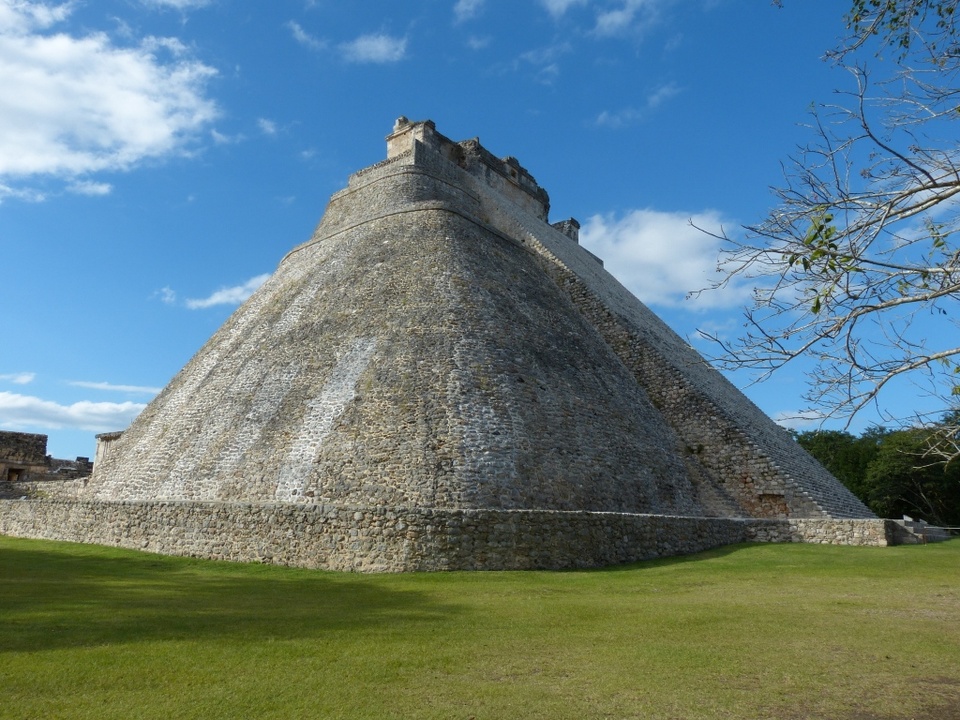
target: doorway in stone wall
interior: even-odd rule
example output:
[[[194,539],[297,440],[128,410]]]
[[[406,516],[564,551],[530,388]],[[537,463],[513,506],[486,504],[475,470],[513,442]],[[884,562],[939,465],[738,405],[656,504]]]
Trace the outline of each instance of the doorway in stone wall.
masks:
[[[17,468],[9,468],[7,471],[7,481],[12,482],[16,482],[20,480],[23,473],[23,469]]]

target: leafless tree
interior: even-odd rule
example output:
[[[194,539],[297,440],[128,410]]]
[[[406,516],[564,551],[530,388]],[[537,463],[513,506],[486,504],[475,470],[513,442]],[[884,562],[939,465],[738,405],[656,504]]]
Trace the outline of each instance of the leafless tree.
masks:
[[[854,0],[845,20],[848,36],[826,56],[850,80],[832,102],[811,107],[811,141],[784,164],[784,185],[776,189],[777,206],[761,223],[745,228],[743,235],[722,237],[725,246],[719,265],[724,278],[715,287],[750,280],[756,287],[741,336],[732,340],[704,333],[719,348],[716,359],[727,368],[754,368],[763,377],[800,357],[814,360],[806,400],[825,418],[851,418],[869,406],[883,413],[885,392],[907,380],[938,400],[936,412],[920,417],[884,417],[884,421],[937,423],[940,428],[930,454],[945,461],[960,456],[960,411],[960,205],[960,52],[955,11],[960,0]]]

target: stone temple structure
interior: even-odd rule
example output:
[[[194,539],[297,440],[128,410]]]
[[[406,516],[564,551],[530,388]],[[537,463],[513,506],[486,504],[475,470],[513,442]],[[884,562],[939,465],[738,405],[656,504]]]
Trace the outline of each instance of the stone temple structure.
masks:
[[[437,132],[433,123],[399,119],[387,140],[387,160],[352,175],[348,187],[333,196],[313,237],[287,254],[272,277],[230,318],[125,432],[101,436],[92,476],[78,499],[0,507],[0,532],[124,545],[164,552],[356,570],[559,567],[611,564],[753,539],[886,544],[888,529],[869,510],[619,283],[578,242],[576,220],[548,224],[549,196],[513,157],[498,159],[474,140],[454,142]]]

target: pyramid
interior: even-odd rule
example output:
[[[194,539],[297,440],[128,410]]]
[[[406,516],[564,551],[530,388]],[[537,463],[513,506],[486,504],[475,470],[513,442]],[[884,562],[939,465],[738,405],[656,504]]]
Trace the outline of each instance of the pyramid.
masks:
[[[309,533],[326,533],[309,518],[353,518],[359,526],[327,544],[315,566],[369,569],[418,569],[431,554],[442,567],[600,565],[608,561],[585,546],[583,563],[566,560],[482,561],[510,555],[501,546],[544,546],[541,530],[526,528],[523,517],[553,523],[591,516],[590,537],[600,517],[642,516],[738,520],[874,518],[872,513],[694,350],[604,270],[602,262],[578,244],[576,220],[548,223],[549,196],[514,158],[496,158],[475,139],[457,143],[438,133],[433,122],[399,119],[387,139],[387,160],[353,174],[347,187],[333,196],[312,238],[289,252],[269,280],[234,313],[125,432],[100,435],[95,468],[81,500],[97,503],[144,504],[202,515],[205,508],[239,508],[273,517]],[[495,550],[468,532],[478,517],[513,528]],[[710,531],[701,523],[695,533],[705,546],[726,541]],[[274,543],[268,559],[304,565]],[[382,560],[410,555],[418,547],[416,562]],[[659,530],[647,540],[662,545],[664,532]],[[144,546],[155,541],[143,530]]]

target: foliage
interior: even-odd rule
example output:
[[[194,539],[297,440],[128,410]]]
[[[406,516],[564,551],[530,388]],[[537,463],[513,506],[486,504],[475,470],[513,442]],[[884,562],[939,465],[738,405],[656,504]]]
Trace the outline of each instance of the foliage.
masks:
[[[747,228],[743,237],[721,236],[726,246],[719,265],[724,278],[719,285],[744,280],[757,284],[741,338],[730,340],[704,333],[720,347],[718,360],[727,368],[753,367],[763,377],[800,357],[814,360],[806,401],[825,418],[850,418],[869,406],[883,413],[880,397],[886,389],[910,380],[937,401],[937,410],[924,421],[956,407],[960,396],[960,346],[957,342],[960,313],[960,152],[956,146],[960,116],[960,50],[956,20],[958,0],[854,0],[845,20],[849,35],[826,56],[849,74],[851,88],[837,93],[837,100],[812,107],[810,126],[813,139],[786,164],[784,186],[775,190],[778,205],[761,223]],[[947,460],[960,452],[952,439],[960,428],[941,427],[945,432],[927,452]],[[917,419],[885,416],[886,422]],[[875,77],[868,60],[880,70]]]
[[[878,441],[886,431],[882,429],[875,429],[872,434],[858,438],[847,431],[825,430],[801,432],[796,434],[797,442],[815,458],[862,501],[868,504],[869,490],[866,483],[867,469],[877,453],[879,445]]]
[[[840,431],[809,431],[796,434],[797,442],[819,461],[874,512],[881,517],[899,518],[903,515],[920,518],[937,525],[960,526],[960,460],[946,464],[931,462],[927,457],[932,435],[936,436],[936,430],[921,428],[894,430],[877,427],[869,430],[858,438],[849,433]]]
[[[860,548],[813,545],[752,545],[598,571],[445,573],[397,575],[356,575],[172,558],[116,549],[0,537],[0,718],[117,719],[459,718],[780,718],[947,717],[960,700],[960,541],[913,547]]]
[[[877,455],[869,465],[865,480],[870,493],[868,501],[877,514],[886,517],[898,517],[904,514],[922,518],[937,525],[960,526],[960,461],[946,465],[923,463],[922,458],[928,442],[929,431],[922,429],[910,429],[889,434],[878,447]]]

